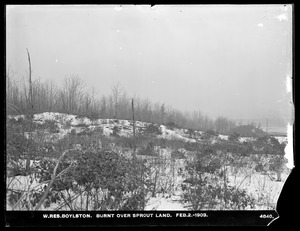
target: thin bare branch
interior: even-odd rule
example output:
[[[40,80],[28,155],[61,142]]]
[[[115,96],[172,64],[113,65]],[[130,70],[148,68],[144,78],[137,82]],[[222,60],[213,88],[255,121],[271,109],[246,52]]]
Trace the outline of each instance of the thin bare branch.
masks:
[[[62,159],[65,155],[67,153],[70,151],[73,151],[77,149],[70,149],[63,152],[63,153],[58,160],[53,172],[50,183],[49,183],[43,196],[36,207],[35,206],[35,210],[39,210],[41,206],[46,198],[50,190],[50,189],[52,186],[56,177],[56,172],[60,162],[61,162]]]

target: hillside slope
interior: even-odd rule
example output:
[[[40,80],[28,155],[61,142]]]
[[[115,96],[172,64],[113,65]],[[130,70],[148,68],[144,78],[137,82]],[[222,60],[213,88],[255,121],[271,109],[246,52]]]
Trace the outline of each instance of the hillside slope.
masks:
[[[213,134],[202,131],[195,131],[136,121],[136,135],[138,144],[136,152],[138,158],[144,160],[145,166],[149,172],[147,176],[154,186],[147,198],[148,202],[144,208],[146,210],[187,210],[192,208],[191,198],[186,199],[187,194],[192,192],[186,191],[192,187],[188,181],[191,174],[188,169],[194,163],[200,164],[201,169],[206,177],[218,177],[220,171],[226,172],[228,180],[227,186],[244,190],[256,200],[256,209],[267,209],[274,208],[278,197],[289,172],[285,167],[282,171],[281,180],[276,182],[276,169],[270,167],[276,159],[276,155],[270,154],[241,155],[232,153],[257,142],[255,137],[240,137],[232,142],[227,135]],[[68,142],[73,144],[76,150],[93,153],[93,140],[101,139],[104,143],[103,136],[110,142],[110,153],[117,153],[125,158],[133,156],[134,149],[130,140],[133,135],[133,125],[131,120],[102,119],[92,120],[85,117],[60,113],[46,112],[34,115],[32,124],[31,119],[23,115],[8,118],[8,123],[22,128],[27,141],[34,140],[40,147],[49,142],[54,146],[58,144],[68,146]],[[32,180],[33,175],[18,175],[6,178],[9,190],[19,190],[24,191],[41,186],[38,190],[47,185],[38,179]],[[45,163],[57,160],[48,155],[46,159],[31,160],[31,168],[42,169],[40,160]],[[8,161],[8,168],[24,167],[26,160],[21,158]],[[266,138],[259,143],[264,142],[262,148],[269,145],[270,139]],[[216,200],[215,209],[222,208],[222,201]],[[17,135],[12,132],[10,139],[20,138],[21,133]],[[62,147],[53,147],[60,156]],[[278,143],[285,143],[286,139],[281,138]],[[60,206],[54,203],[50,208],[56,208]],[[216,187],[215,183],[209,182],[210,187]],[[219,170],[212,174],[212,167]],[[8,152],[9,155],[14,155],[14,152]],[[102,154],[101,147],[97,149]],[[8,208],[12,208],[12,205],[8,204]],[[8,143],[15,145],[14,141]],[[48,168],[41,171],[49,171]],[[197,193],[194,197],[198,197]],[[24,143],[19,146],[24,146]]]

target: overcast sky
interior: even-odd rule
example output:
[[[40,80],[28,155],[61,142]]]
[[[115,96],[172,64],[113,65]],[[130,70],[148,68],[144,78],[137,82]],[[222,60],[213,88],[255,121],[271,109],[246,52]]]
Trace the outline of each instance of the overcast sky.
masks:
[[[292,75],[292,5],[245,5],[235,6],[227,5],[157,6],[153,7],[147,6],[76,6],[64,5],[62,6],[7,6],[6,17],[6,62],[19,78],[28,74],[28,66],[26,48],[28,48],[31,56],[34,79],[40,78],[42,80],[52,79],[59,84],[65,76],[77,75],[85,82],[87,87],[94,87],[100,95],[110,93],[113,84],[120,82],[130,96],[138,96],[149,99],[154,102],[162,102],[184,111],[200,110],[210,116],[226,116],[232,118],[257,118],[278,117],[287,118],[291,113],[290,103],[291,95],[287,93],[287,77]]]

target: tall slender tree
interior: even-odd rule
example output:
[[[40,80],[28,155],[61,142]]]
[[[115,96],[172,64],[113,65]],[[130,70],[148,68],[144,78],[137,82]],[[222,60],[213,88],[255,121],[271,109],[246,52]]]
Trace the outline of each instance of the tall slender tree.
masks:
[[[161,106],[160,110],[161,122],[159,123],[164,124],[165,122],[166,110],[164,102]]]
[[[118,119],[119,102],[120,99],[119,99],[123,91],[123,90],[120,83],[117,83],[113,85],[111,89],[112,93],[113,100],[115,109],[115,116],[114,114],[115,119]]]

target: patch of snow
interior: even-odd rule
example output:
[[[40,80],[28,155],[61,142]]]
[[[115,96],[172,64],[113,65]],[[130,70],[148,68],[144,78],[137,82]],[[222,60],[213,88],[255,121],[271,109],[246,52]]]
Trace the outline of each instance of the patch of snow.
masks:
[[[133,129],[129,130],[120,129],[119,133],[118,134],[123,137],[131,137],[133,134]]]
[[[171,198],[172,197],[167,198],[160,196],[158,197],[151,197],[147,204],[145,208],[145,211],[156,210],[160,211],[175,210],[187,210],[184,206],[184,205],[178,202]]]
[[[48,183],[39,183],[32,174],[28,176],[20,176],[8,177],[6,183],[8,188],[12,190],[29,191],[33,189],[37,190],[37,188],[41,188],[47,184]]]
[[[47,120],[54,121],[59,129],[59,132],[54,134],[49,135],[52,140],[56,140],[62,138],[73,130],[77,133],[83,130],[80,126],[86,126],[92,130],[98,127],[103,127],[103,135],[109,136],[112,132],[114,126],[119,126],[119,135],[126,137],[131,137],[133,132],[132,124],[132,120],[122,120],[104,119],[100,119],[92,121],[86,117],[82,117],[78,118],[78,116],[69,114],[53,112],[43,112],[45,113],[34,114],[34,122],[42,124]],[[185,137],[186,135],[183,129],[175,129],[174,130],[167,129],[165,125],[159,125],[163,135],[158,136],[158,138],[174,139],[181,140],[187,142],[196,142],[195,139]],[[146,122],[136,121],[136,127],[137,131],[138,131],[146,127],[151,123]],[[15,118],[20,118],[25,117],[24,115],[12,117]],[[30,133],[25,136],[29,137]]]
[[[29,139],[30,137],[30,133],[28,132],[24,132],[24,135],[26,139]]]
[[[251,137],[239,137],[239,141],[242,142],[251,142],[255,140],[255,138]]]
[[[27,160],[23,159],[19,159],[18,161],[12,161],[9,163],[7,163],[7,167],[10,168],[14,166],[12,165],[17,165],[22,167],[25,168]],[[36,160],[30,160],[30,167],[34,167],[38,165],[40,161]]]
[[[45,122],[45,120],[49,120],[58,122],[62,122],[58,119],[61,117],[63,117],[66,115],[61,113],[47,112],[43,112],[45,113],[35,114],[34,116],[34,120],[36,121],[40,121]]]
[[[78,125],[85,125],[87,126],[92,124],[92,121],[89,119],[85,117],[83,118],[73,118],[72,123],[71,121],[71,125],[75,126]]]
[[[160,202],[157,208],[155,209],[160,211],[173,210],[188,210],[180,203],[172,201],[172,199],[171,198],[167,199],[165,198],[161,198]]]
[[[284,136],[275,136],[275,137],[281,145],[281,143],[287,143],[288,142],[288,138]]]
[[[249,173],[239,174],[235,176],[231,175],[229,177],[229,184],[246,190],[248,195],[252,195],[256,199],[258,203],[254,209],[267,209],[267,203],[270,206],[275,208],[282,189],[285,181],[287,177],[287,174],[282,174],[282,180],[284,181],[279,182],[271,179],[272,174],[266,175],[259,173],[251,172],[253,173],[247,172]]]
[[[167,139],[173,140],[172,139],[182,140],[186,142],[193,142],[193,143],[197,141],[195,139],[187,138],[179,134],[175,131],[168,129],[167,129],[165,125],[162,125],[160,126],[162,134],[157,137]]]
[[[121,125],[124,126],[131,126],[130,123],[132,123],[128,120],[120,120]]]
[[[107,127],[103,127],[103,134],[106,136],[110,136],[112,134],[112,130],[111,129]]]
[[[223,135],[219,134],[220,139],[224,140],[228,140],[229,136],[227,135]]]
[[[217,138],[213,138],[211,142],[211,144],[215,144],[219,141],[218,140]]]

